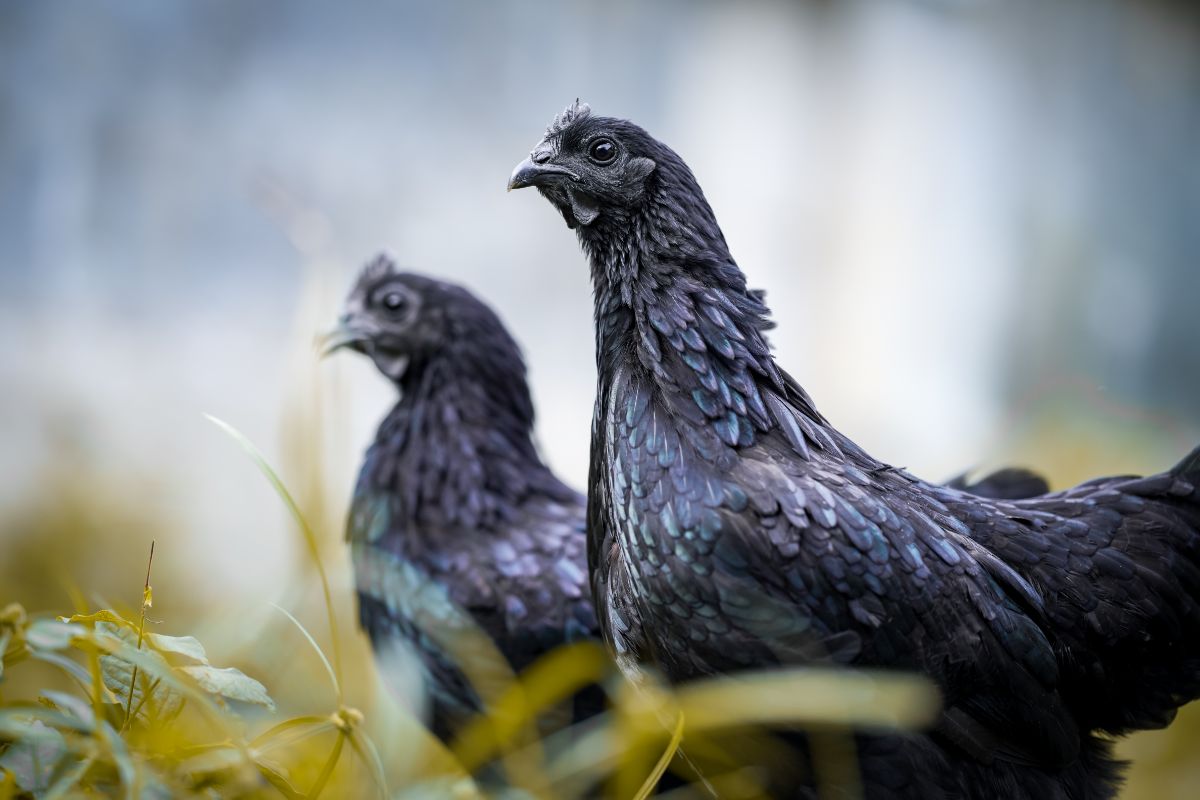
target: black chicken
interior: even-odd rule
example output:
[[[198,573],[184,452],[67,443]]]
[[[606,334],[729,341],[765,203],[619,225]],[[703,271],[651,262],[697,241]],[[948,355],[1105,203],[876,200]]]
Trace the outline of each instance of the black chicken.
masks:
[[[346,346],[369,356],[400,392],[400,399],[382,423],[361,469],[348,522],[362,625],[378,653],[403,642],[420,654],[432,703],[432,729],[445,739],[468,717],[481,710],[479,698],[460,667],[464,660],[480,665],[470,653],[452,652],[470,638],[462,635],[467,618],[490,636],[514,669],[522,670],[538,656],[563,643],[599,636],[587,585],[583,497],[559,481],[539,457],[532,439],[534,413],[520,350],[494,312],[462,287],[400,271],[382,255],[366,266],[348,298],[338,328],[328,337],[327,352]],[[576,705],[580,715],[600,710],[595,695]]]
[[[558,481],[540,460],[532,444],[533,412],[520,350],[494,312],[465,289],[417,275],[401,273],[382,255],[365,267],[347,301],[340,325],[327,340],[326,353],[346,347],[368,355],[399,390],[400,400],[381,425],[361,471],[348,524],[359,597],[361,623],[377,649],[385,651],[401,642],[413,647],[422,659],[433,704],[432,726],[443,738],[466,717],[479,711],[479,699],[456,662],[471,653],[446,653],[445,643],[454,641],[464,614],[492,638],[512,667],[518,670],[557,645],[581,638],[599,638],[586,579],[584,498]],[[1013,480],[1018,471],[1002,470],[964,488],[998,497],[1031,490],[1026,479]],[[576,705],[581,716],[599,709],[598,694],[586,693]]]
[[[935,731],[902,737],[860,737],[862,785],[868,797],[1101,798],[1115,794],[1120,770],[1103,735],[1165,725],[1200,686],[1200,449],[1160,476],[1098,479],[1071,490],[1015,502],[982,499],[920,480],[869,455],[828,423],[799,384],[777,366],[762,335],[768,309],[747,287],[700,188],[680,156],[628,121],[592,115],[578,102],[555,119],[529,157],[513,171],[508,188],[535,186],[560,211],[589,259],[594,286],[598,380],[589,482],[588,545],[592,587],[604,636],[628,669],[649,661],[674,681],[778,664],[828,663],[913,670],[933,678],[945,704]]]

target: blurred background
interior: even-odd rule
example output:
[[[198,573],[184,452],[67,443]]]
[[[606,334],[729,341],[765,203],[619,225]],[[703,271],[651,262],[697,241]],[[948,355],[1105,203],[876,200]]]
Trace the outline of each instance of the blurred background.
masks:
[[[68,586],[78,586],[94,603],[137,604],[150,540],[157,539],[154,612],[164,632],[192,632],[298,705],[311,659],[268,602],[284,604],[320,631],[319,593],[301,543],[274,494],[235,445],[201,416],[208,411],[246,432],[279,468],[323,538],[361,704],[388,708],[358,636],[340,530],[358,459],[394,396],[367,361],[346,354],[321,363],[311,340],[331,323],[358,267],[382,248],[406,266],[467,284],[494,305],[526,349],[545,456],[573,485],[583,488],[594,383],[589,279],[574,237],[536,193],[505,194],[505,180],[555,113],[578,95],[599,113],[631,117],[679,151],[697,174],[752,285],[768,289],[780,362],[807,387],[828,417],[874,454],[933,480],[1012,462],[1041,469],[1057,488],[1103,473],[1159,471],[1200,440],[1200,6],[1164,0],[911,0],[775,2],[389,3],[347,7],[321,2],[4,2],[0,17],[0,604],[17,599],[32,611],[69,608]],[[1168,732],[1141,735],[1121,746],[1136,761],[1127,798],[1192,798],[1200,780],[1200,714],[1193,708]],[[266,635],[280,646],[268,655],[246,647]]]

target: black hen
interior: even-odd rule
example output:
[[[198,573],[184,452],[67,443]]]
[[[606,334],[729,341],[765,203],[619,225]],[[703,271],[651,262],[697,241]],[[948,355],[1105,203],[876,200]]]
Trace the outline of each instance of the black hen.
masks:
[[[680,156],[628,121],[593,116],[578,103],[556,118],[532,154],[513,171],[509,187],[536,186],[575,230],[592,268],[596,316],[598,379],[589,485],[589,567],[602,630],[625,667],[651,661],[673,681],[777,664],[834,663],[920,671],[939,684],[945,705],[938,728],[926,735],[861,739],[863,784],[870,797],[1089,798],[1113,796],[1119,767],[1097,734],[1163,725],[1200,687],[1200,449],[1168,473],[1149,478],[1112,478],[1020,502],[983,499],[919,480],[870,456],[828,423],[799,384],[777,366],[763,337],[767,308],[747,287],[698,184]]]
[[[462,287],[399,271],[381,256],[365,268],[349,296],[338,329],[329,337],[329,350],[346,346],[369,356],[400,392],[400,399],[381,424],[360,471],[348,524],[362,624],[378,654],[402,642],[420,654],[432,704],[432,729],[444,738],[480,708],[480,700],[458,665],[471,655],[453,651],[470,641],[461,635],[466,617],[489,635],[514,669],[521,670],[542,653],[567,642],[599,636],[587,586],[583,498],[558,480],[539,457],[532,439],[534,413],[520,350],[494,312]],[[599,710],[590,695],[578,713]]]

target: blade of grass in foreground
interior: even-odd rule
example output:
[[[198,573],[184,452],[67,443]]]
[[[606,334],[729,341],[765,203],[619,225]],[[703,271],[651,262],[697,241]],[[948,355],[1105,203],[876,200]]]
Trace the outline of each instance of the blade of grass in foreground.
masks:
[[[328,659],[319,645],[299,620],[284,608],[274,603],[269,604],[286,616],[299,630],[318,655],[329,677],[336,698],[340,699],[342,695],[338,678]]]
[[[328,618],[333,656],[333,667],[338,695],[337,700],[339,707],[344,702],[341,694],[342,674],[339,638],[329,581],[320,553],[317,537],[294,499],[280,478],[253,443],[234,427],[214,416],[205,413],[207,419],[227,434],[247,452],[284,502],[303,535],[320,578]]]
[[[758,726],[807,729],[822,736],[821,746],[841,744],[839,737],[857,730],[887,731],[919,729],[933,721],[940,706],[939,693],[930,681],[917,675],[861,672],[811,668],[757,672],[704,680],[671,689],[664,687],[649,691],[644,687],[615,694],[616,709],[580,731],[573,745],[560,752],[547,769],[552,786],[583,786],[607,773],[614,774],[624,796],[638,796],[667,767],[674,753],[683,753],[686,761],[700,776],[701,786],[729,785],[730,796],[761,796],[761,787],[754,789],[754,775],[737,768],[738,754],[729,762],[723,747],[713,759],[712,748],[721,746],[720,732]],[[823,787],[839,783],[846,770],[854,766],[839,753],[835,768],[816,776]],[[650,761],[641,761],[647,747],[661,748],[664,741],[668,745],[645,779]],[[702,773],[692,756],[699,756],[707,768]],[[762,753],[742,753],[753,761]]]
[[[205,414],[207,418],[235,440],[250,456],[284,502],[303,535],[320,578],[326,610],[333,654],[332,664],[314,638],[298,619],[282,607],[272,604],[293,622],[316,652],[329,676],[339,709],[324,723],[311,724],[311,717],[294,724],[283,723],[255,740],[260,747],[267,746],[294,727],[307,727],[309,731],[318,730],[329,724],[339,729],[338,738],[328,761],[310,792],[308,797],[316,797],[322,792],[340,757],[344,744],[348,740],[353,750],[369,771],[373,782],[381,797],[388,797],[385,772],[377,749],[369,736],[361,727],[362,714],[344,705],[342,666],[338,631],[329,580],[321,557],[316,534],[281,479],[254,445],[239,431],[218,418]],[[456,774],[466,774],[462,766],[441,746],[437,751],[444,761],[448,760]],[[272,784],[280,777],[269,774],[271,768],[258,764]],[[427,734],[426,741],[433,738]]]
[[[678,750],[683,737],[684,725],[684,717],[681,712],[678,717],[672,736],[660,758],[635,795],[633,800],[646,800],[652,793]]]
[[[531,724],[546,708],[565,700],[587,685],[600,682],[610,670],[611,663],[602,648],[594,642],[581,642],[559,647],[544,655],[527,668],[498,700],[486,716],[479,717],[460,732],[452,747],[459,760],[467,767],[473,769],[486,762],[500,752],[512,749],[521,731]]]
[[[802,668],[743,674],[733,677],[706,680],[679,687],[676,697],[679,708],[686,714],[688,731],[720,728],[743,724],[770,724],[791,723],[849,728],[890,730],[919,728],[931,723],[940,707],[940,696],[932,681],[915,674],[857,672]]]

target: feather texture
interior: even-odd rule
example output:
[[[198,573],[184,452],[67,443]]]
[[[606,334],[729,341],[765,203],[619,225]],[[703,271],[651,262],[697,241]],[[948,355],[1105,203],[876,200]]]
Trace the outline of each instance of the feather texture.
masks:
[[[923,672],[941,687],[945,708],[936,730],[900,737],[858,736],[863,785],[868,797],[1107,798],[1117,791],[1119,767],[1100,735],[1160,725],[1200,690],[1200,455],[1155,478],[1109,478],[1051,495],[1037,481],[1000,479],[977,494],[931,484],[875,459],[827,422],[798,383],[776,365],[766,341],[767,313],[762,294],[750,290],[691,171],[674,152],[628,121],[589,115],[552,129],[539,150],[552,156],[545,173],[522,175],[568,217],[590,262],[594,287],[599,378],[589,480],[588,531],[592,586],[604,635],[633,671],[651,663],[675,682],[779,664],[890,668]],[[600,165],[588,156],[589,143],[602,137],[614,143],[617,156]],[[570,218],[569,195],[591,197],[589,219]],[[788,784],[785,793],[811,797],[812,784]],[[654,163],[648,175],[630,164]]]
[[[583,497],[560,482],[539,458],[532,440],[534,418],[520,350],[494,313],[463,288],[396,270],[378,260],[366,268],[348,301],[343,326],[353,330],[342,338],[377,361],[382,370],[403,352],[406,368],[396,381],[401,398],[382,422],[360,470],[347,526],[358,592],[361,623],[379,654],[400,646],[417,654],[429,692],[433,730],[447,739],[464,720],[482,710],[479,695],[467,677],[460,648],[475,628],[487,634],[513,670],[521,670],[550,649],[568,642],[599,637],[587,584]],[[580,698],[580,717],[599,711],[599,696]]]

